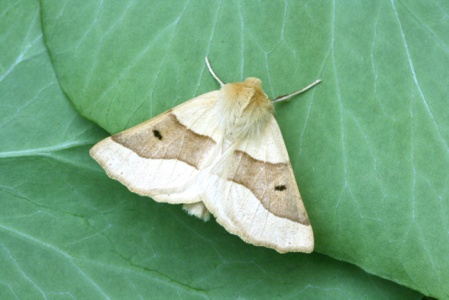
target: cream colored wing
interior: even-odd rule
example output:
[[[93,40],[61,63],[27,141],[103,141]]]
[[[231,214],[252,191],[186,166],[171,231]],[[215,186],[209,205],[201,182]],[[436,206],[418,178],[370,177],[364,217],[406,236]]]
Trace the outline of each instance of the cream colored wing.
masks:
[[[173,203],[194,203],[200,201],[198,188],[195,184],[200,169],[206,167],[212,160],[212,154],[218,139],[221,139],[221,134],[217,132],[216,127],[217,123],[211,113],[219,95],[219,91],[214,91],[197,97],[139,125],[105,139],[97,144],[91,149],[90,154],[106,171],[110,177],[119,181],[132,191],[141,195],[149,196],[158,201]]]
[[[200,180],[206,181],[208,187],[205,191],[203,201],[208,209],[214,214],[218,222],[230,232],[239,236],[247,242],[255,245],[273,248],[281,253],[297,251],[309,253],[313,251],[314,242],[312,229],[298,189],[282,136],[274,116],[260,139],[243,141],[234,152],[232,157],[226,165],[217,172],[210,172],[213,174],[202,174]]]

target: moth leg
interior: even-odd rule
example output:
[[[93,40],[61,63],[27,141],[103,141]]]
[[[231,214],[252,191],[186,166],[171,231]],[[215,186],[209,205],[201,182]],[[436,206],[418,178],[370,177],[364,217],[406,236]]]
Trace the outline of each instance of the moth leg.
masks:
[[[183,204],[183,209],[190,215],[196,216],[204,221],[208,221],[210,218],[210,214],[211,214],[204,204],[202,201],[194,203],[187,204]]]

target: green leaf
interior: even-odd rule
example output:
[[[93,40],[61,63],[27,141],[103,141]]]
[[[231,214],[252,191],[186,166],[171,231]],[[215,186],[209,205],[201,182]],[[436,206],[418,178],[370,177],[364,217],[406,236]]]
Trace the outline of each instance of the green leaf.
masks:
[[[443,79],[447,78],[447,4],[381,2],[369,5],[348,1],[342,4],[298,2],[219,2],[194,0],[189,2],[98,2],[42,1],[42,12],[36,1],[5,1],[0,7],[0,101],[1,105],[0,184],[0,299],[73,298],[267,298],[280,297],[322,299],[418,299],[422,295],[393,283],[399,283],[437,298],[448,297],[447,188],[447,111],[444,106],[448,88]],[[107,176],[88,155],[88,148],[106,135],[71,108],[67,97],[81,114],[113,133],[140,122],[190,98],[218,87],[203,65],[208,54],[218,75],[227,83],[248,76],[260,76],[270,97],[291,92],[320,77],[324,83],[292,102],[277,105],[277,115],[314,229],[319,253],[281,255],[269,249],[250,246],[212,222],[204,223],[187,215],[177,206],[157,203],[135,195]],[[384,280],[328,256],[353,263],[374,274],[391,280]]]

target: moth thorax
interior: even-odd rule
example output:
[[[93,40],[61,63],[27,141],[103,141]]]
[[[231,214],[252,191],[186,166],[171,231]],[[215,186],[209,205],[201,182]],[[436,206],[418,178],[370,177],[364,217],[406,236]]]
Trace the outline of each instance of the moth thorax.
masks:
[[[262,90],[260,79],[251,77],[242,82],[227,84],[222,87],[222,94],[217,104],[220,123],[226,133],[226,137],[231,140],[236,140],[252,138],[259,138],[260,134],[264,131],[273,113],[274,109],[271,101]]]

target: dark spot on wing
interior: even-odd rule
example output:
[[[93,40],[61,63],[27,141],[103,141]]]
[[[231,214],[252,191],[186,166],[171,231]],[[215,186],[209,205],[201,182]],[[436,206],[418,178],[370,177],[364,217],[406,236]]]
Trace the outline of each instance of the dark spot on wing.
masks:
[[[286,186],[284,185],[277,185],[279,186],[275,186],[275,190],[278,191],[282,191],[286,190]]]
[[[159,131],[155,129],[154,131],[153,129],[153,132],[154,136],[160,140],[162,140],[163,137],[162,136],[160,132],[161,131]]]

